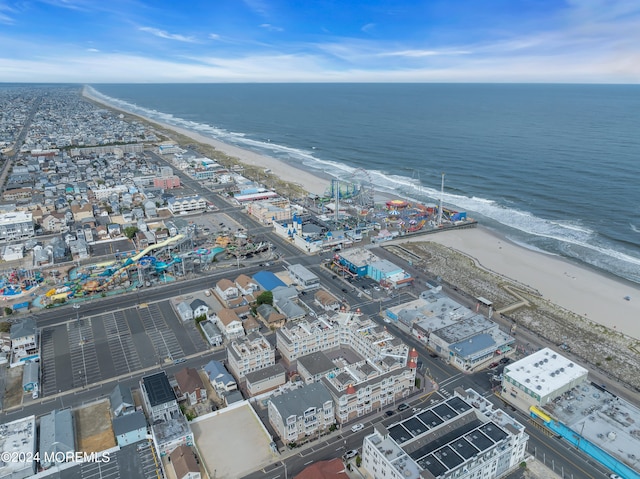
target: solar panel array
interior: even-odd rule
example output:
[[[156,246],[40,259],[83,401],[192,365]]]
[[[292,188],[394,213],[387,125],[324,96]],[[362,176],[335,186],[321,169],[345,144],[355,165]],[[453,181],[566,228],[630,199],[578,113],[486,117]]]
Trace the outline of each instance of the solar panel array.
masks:
[[[509,435],[492,421],[484,422],[474,414],[464,414],[473,407],[457,396],[431,407],[392,426],[388,430],[390,435],[420,467],[428,470],[437,477],[467,461],[487,450]],[[446,427],[436,431],[432,430],[446,422]]]

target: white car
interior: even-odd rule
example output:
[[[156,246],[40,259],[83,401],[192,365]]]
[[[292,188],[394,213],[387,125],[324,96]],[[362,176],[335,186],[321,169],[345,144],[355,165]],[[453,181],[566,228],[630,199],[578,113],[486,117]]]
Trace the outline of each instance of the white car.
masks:
[[[356,424],[351,427],[351,431],[355,433],[356,432],[360,431],[360,430],[364,429],[364,425],[362,424]]]
[[[346,460],[350,459],[358,455],[358,450],[349,450],[343,455],[343,459]]]

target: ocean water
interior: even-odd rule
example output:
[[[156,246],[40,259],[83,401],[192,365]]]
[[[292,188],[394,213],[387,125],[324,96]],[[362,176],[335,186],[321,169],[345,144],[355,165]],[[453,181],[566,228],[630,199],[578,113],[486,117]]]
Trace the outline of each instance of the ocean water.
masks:
[[[640,86],[606,85],[451,84],[158,84],[154,85],[93,85],[94,93],[116,106],[208,135],[222,141],[282,159],[290,164],[317,170],[423,202],[436,203],[440,196],[441,173],[445,174],[444,201],[523,246],[565,257],[640,284]]]

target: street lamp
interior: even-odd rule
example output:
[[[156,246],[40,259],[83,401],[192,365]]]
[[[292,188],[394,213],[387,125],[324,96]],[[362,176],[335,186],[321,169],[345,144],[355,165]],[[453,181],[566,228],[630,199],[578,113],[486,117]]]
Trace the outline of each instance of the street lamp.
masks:
[[[78,303],[74,303],[72,307],[76,310],[76,326],[79,327],[79,314],[80,304]]]

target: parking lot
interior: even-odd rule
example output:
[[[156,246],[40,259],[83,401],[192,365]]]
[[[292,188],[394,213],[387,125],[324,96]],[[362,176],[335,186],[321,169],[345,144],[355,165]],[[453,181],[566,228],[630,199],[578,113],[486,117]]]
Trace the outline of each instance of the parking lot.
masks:
[[[97,382],[177,359],[206,350],[207,346],[192,321],[184,323],[178,319],[168,300],[76,319],[51,328],[44,328],[41,334],[42,370],[42,393],[46,396],[70,389],[87,386]]]

